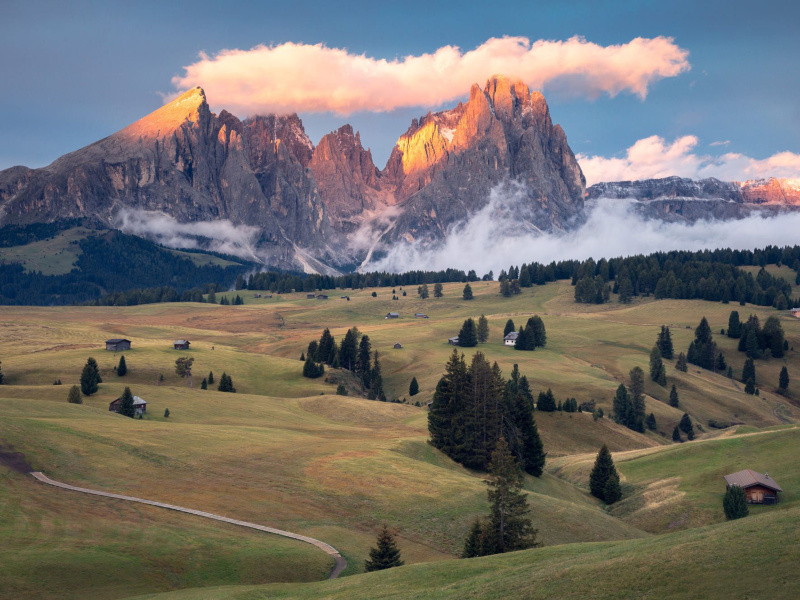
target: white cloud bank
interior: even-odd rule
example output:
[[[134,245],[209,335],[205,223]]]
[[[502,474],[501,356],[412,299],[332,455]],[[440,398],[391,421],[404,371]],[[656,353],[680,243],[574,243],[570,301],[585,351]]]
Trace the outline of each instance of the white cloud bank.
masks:
[[[419,244],[397,244],[385,257],[363,266],[361,270],[401,272],[414,269],[439,270],[450,267],[466,270],[475,269],[479,276],[493,270],[495,275],[512,264],[517,265],[534,261],[544,263],[565,259],[607,258],[660,251],[714,249],[718,248],[751,249],[768,245],[797,245],[800,228],[800,212],[765,218],[754,216],[739,220],[721,221],[699,221],[692,224],[646,220],[632,208],[632,201],[601,199],[591,208],[585,224],[569,232],[557,234],[538,234],[530,230],[514,236],[520,229],[518,212],[514,209],[517,199],[506,190],[498,188],[493,191],[489,204],[450,234],[445,242],[433,248],[427,248]]]
[[[624,44],[601,46],[576,36],[564,41],[546,40],[531,41],[525,37],[490,38],[477,48],[466,52],[455,46],[444,46],[431,53],[386,60],[350,53],[347,49],[289,42],[271,46],[260,45],[248,50],[228,49],[211,56],[201,52],[198,61],[185,67],[185,73],[174,77],[172,83],[179,91],[200,85],[214,105],[245,116],[257,113],[332,112],[344,115],[359,111],[388,111],[405,107],[434,107],[464,96],[475,82],[482,84],[493,74],[500,73],[520,79],[537,89],[549,86],[592,98],[605,94],[612,96],[628,91],[644,99],[650,85],[663,78],[676,76],[690,69],[687,50],[680,48],[670,37],[636,38]]]
[[[611,158],[578,154],[577,158],[587,180],[587,185],[607,181],[636,180],[677,176],[699,179],[709,177],[730,181],[739,181],[770,177],[795,178],[800,176],[800,155],[788,151],[775,154],[764,159],[757,159],[738,153],[726,153],[719,156],[704,155],[696,151],[699,141],[696,136],[689,135],[678,138],[671,143],[659,136],[654,135],[640,140],[627,149],[625,158]],[[724,145],[729,142],[713,142],[712,146]]]

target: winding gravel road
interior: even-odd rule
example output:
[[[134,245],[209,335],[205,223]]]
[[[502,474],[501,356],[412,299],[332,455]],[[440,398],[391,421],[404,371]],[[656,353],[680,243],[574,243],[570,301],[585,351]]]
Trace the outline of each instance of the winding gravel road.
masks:
[[[347,567],[347,561],[335,548],[319,540],[309,537],[278,529],[225,517],[211,513],[145,499],[99,491],[70,485],[50,479],[41,472],[31,472],[31,475],[41,482],[53,486],[82,493],[144,504],[190,514],[269,533],[301,541],[315,546],[334,558],[335,564],[329,575],[328,579],[335,579]]]

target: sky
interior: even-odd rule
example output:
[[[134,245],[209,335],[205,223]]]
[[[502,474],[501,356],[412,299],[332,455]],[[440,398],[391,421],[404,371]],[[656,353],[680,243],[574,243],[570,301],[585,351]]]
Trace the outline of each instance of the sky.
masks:
[[[349,121],[382,168],[398,135],[427,110],[452,106],[468,95],[470,80],[483,86],[488,73],[503,70],[544,92],[554,121],[561,124],[590,182],[671,175],[744,179],[767,176],[800,177],[800,81],[796,64],[800,43],[796,33],[800,4],[789,1],[739,2],[608,0],[601,2],[393,2],[162,2],[60,2],[3,0],[0,7],[0,169],[20,164],[35,168],[110,134],[159,107],[172,93],[201,84],[214,111],[226,108],[241,117],[270,110],[298,111],[313,142]]]

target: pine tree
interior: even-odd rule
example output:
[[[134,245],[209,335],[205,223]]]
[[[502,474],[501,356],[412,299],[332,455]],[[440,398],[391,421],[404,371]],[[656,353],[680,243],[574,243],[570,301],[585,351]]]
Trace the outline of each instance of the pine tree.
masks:
[[[315,356],[316,362],[323,362],[328,364],[332,363],[335,357],[336,349],[335,341],[328,328],[325,328],[317,345]]]
[[[750,378],[746,381],[744,390],[746,394],[753,395],[757,392],[756,391],[755,382],[753,378]]]
[[[119,414],[132,418],[136,417],[135,416],[135,411],[134,400],[133,396],[129,387],[125,387],[119,407]]]
[[[117,369],[117,376],[121,377],[126,375],[127,371],[127,367],[124,355],[121,355],[119,363]]]
[[[673,431],[672,437],[673,441],[677,442],[681,442],[682,440],[680,432],[679,426],[676,425]]]
[[[687,372],[688,368],[687,359],[685,353],[681,352],[678,357],[676,361],[676,365],[675,366],[676,370],[683,372]]]
[[[629,374],[631,379],[630,390],[630,400],[632,411],[628,420],[627,426],[632,429],[641,433],[644,432],[646,409],[644,393],[644,371],[638,366],[632,369]]]
[[[208,377],[208,384],[211,385],[215,383],[213,372],[210,371]]]
[[[617,389],[613,402],[614,421],[627,427],[628,427],[632,417],[633,409],[628,391],[624,384],[621,384]]]
[[[552,412],[556,411],[557,407],[556,401],[552,390],[548,388],[547,392],[540,392],[538,396],[537,402],[536,409],[543,412]]]
[[[657,344],[663,359],[672,359],[674,354],[673,341],[672,343],[670,328],[662,325],[661,330],[658,337]]]
[[[510,332],[516,331],[516,328],[514,323],[512,319],[508,319],[505,325],[504,330],[503,337],[507,336]]]
[[[534,315],[527,323],[531,330],[531,337],[534,347],[545,347],[547,342],[547,338],[545,326],[543,320],[538,315]]]
[[[735,310],[730,313],[727,334],[729,338],[737,339],[741,337],[742,331],[742,324],[741,324],[738,311]]]
[[[441,283],[436,283],[434,286],[434,297],[437,299],[443,297],[443,287]]]
[[[68,403],[75,404],[82,404],[83,400],[80,387],[74,384],[70,389],[67,399]]]
[[[98,385],[101,381],[97,363],[94,358],[89,357],[83,369],[80,379],[80,385],[82,394],[86,396],[90,396],[98,391]]]
[[[675,385],[673,384],[669,397],[669,405],[673,407],[679,407],[679,397],[678,392]]]
[[[431,439],[431,444],[455,460],[459,457],[458,450],[464,446],[462,422],[466,411],[467,395],[467,369],[463,355],[459,355],[458,351],[454,349],[445,367],[445,372],[437,384],[433,399],[428,416],[428,427]]]
[[[412,377],[412,379],[409,388],[409,395],[413,397],[414,396],[419,393],[419,386],[416,377]]]
[[[666,385],[665,365],[663,364],[661,352],[656,344],[651,351],[650,358],[650,375],[651,379],[661,385]]]
[[[609,505],[613,504],[621,499],[621,488],[618,474],[616,472],[609,474],[604,490],[604,501]]]
[[[426,283],[423,283],[418,289],[418,293],[421,299],[427,299],[429,296],[429,292],[428,287]]]
[[[694,440],[694,431],[693,424],[690,417],[689,417],[688,413],[684,413],[680,421],[678,426],[682,432],[686,434],[689,440]]]
[[[471,528],[465,543],[464,549],[461,556],[463,558],[471,558],[486,555],[486,536],[485,525],[478,516]]]
[[[590,490],[591,494],[601,500],[605,500],[605,489],[609,478],[613,475],[617,475],[611,454],[605,444],[604,444],[598,453],[592,470],[590,476]]]
[[[646,424],[648,429],[652,431],[655,431],[657,427],[656,419],[654,413],[651,412],[648,416],[646,420]]]
[[[545,463],[546,455],[533,413],[533,399],[526,376],[519,377],[518,365],[514,365],[511,378],[507,385],[508,402],[514,427],[513,430],[507,431],[508,435],[519,435],[521,439],[519,450],[524,471],[536,477],[541,477]]]
[[[751,378],[755,383],[756,375],[755,366],[754,362],[752,358],[747,358],[744,364],[742,372],[742,376],[741,381],[745,383]]]
[[[517,338],[515,341],[514,348],[516,350],[529,350],[532,345],[529,340],[529,328],[524,327],[520,326]]]
[[[357,360],[359,344],[359,331],[354,327],[347,331],[339,349],[339,360],[341,367],[351,371],[356,371]]]
[[[458,345],[462,347],[476,347],[478,342],[477,333],[477,329],[474,320],[471,318],[467,318],[464,322],[458,336]]]
[[[504,438],[500,437],[491,456],[490,478],[487,482],[490,511],[487,527],[495,554],[535,547],[540,545],[536,538],[538,533],[533,527],[530,515],[530,509],[523,486],[523,475]]]
[[[764,350],[769,349],[773,358],[783,358],[784,352],[785,334],[779,319],[774,316],[769,316],[765,322],[762,332]]]
[[[398,549],[393,535],[389,530],[385,523],[377,538],[377,547],[370,549],[369,554],[369,559],[365,561],[364,567],[366,572],[377,571],[404,565],[399,549]]]
[[[208,379],[204,378],[203,379],[201,382],[201,390],[206,390],[208,389],[208,385],[207,380]]]
[[[748,516],[749,510],[744,489],[737,485],[732,485],[727,488],[723,501],[723,506],[726,519],[731,520],[742,518]]]
[[[170,412],[168,408],[165,408],[164,414],[164,418],[169,418],[170,416]]]
[[[779,378],[779,389],[782,394],[784,394],[787,392],[790,381],[790,377],[789,376],[787,367],[783,366],[780,373]]]
[[[487,318],[482,314],[478,320],[477,329],[478,343],[487,343],[489,336],[489,327]]]

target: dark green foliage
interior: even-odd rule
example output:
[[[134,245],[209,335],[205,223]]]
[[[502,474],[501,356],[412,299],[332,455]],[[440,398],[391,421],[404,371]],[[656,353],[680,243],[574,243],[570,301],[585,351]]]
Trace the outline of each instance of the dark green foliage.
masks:
[[[745,386],[745,393],[752,395],[756,394],[757,392],[755,385],[755,382],[753,378],[750,378],[746,381]]]
[[[122,355],[119,362],[116,373],[118,374],[116,375],[121,377],[126,375],[127,371],[127,367],[124,355]]]
[[[742,518],[748,516],[749,510],[747,503],[745,490],[739,486],[734,485],[728,487],[723,500],[723,507],[726,519],[731,520]]]
[[[745,362],[742,370],[742,374],[741,381],[745,383],[751,379],[755,382],[756,376],[755,366],[754,362],[752,358],[747,358]]]
[[[573,398],[569,398],[565,400],[562,406],[563,411],[570,413],[579,412],[579,409],[577,401],[573,396]]]
[[[614,503],[621,499],[621,491],[619,477],[617,473],[613,471],[608,478],[604,490],[604,501],[609,505]]]
[[[347,396],[348,394],[346,386],[342,383],[339,383],[336,390],[336,395],[343,396]]]
[[[619,282],[619,286],[618,290],[619,296],[618,301],[625,304],[630,303],[632,299],[634,293],[634,289],[629,278],[624,276]]]
[[[504,297],[510,297],[512,294],[511,286],[507,278],[503,277],[499,281],[500,294]]]
[[[416,377],[412,377],[412,379],[409,388],[409,395],[413,397],[414,396],[419,393],[419,386]]]
[[[662,360],[662,356],[658,346],[656,345],[651,349],[650,360],[650,378],[654,381],[663,386],[666,386],[666,370]]]
[[[404,564],[399,550],[396,544],[393,533],[390,532],[385,523],[377,538],[377,546],[369,550],[369,559],[365,561],[364,568],[366,572],[378,571],[400,566]]]
[[[728,366],[724,356],[720,351],[717,356],[715,363],[715,372],[719,372],[723,373],[727,371]]]
[[[82,404],[83,400],[80,387],[74,384],[70,389],[67,399],[68,403],[75,404]]]
[[[616,391],[613,403],[613,415],[614,421],[627,427],[629,422],[631,422],[631,414],[633,410],[630,396],[626,387],[624,384],[620,384]]]
[[[646,424],[647,428],[651,431],[655,431],[657,427],[657,424],[656,419],[654,413],[651,412],[648,416],[646,420]]]
[[[429,296],[429,292],[428,287],[426,283],[425,283],[418,287],[418,293],[421,299],[427,299]]]
[[[315,361],[328,364],[332,364],[337,354],[337,348],[336,343],[328,328],[325,328],[317,345],[316,352],[314,356]]]
[[[323,364],[314,362],[309,355],[307,358],[302,371],[303,376],[307,378],[317,378],[324,375],[324,368]],[[221,377],[220,384],[220,388],[224,385]],[[223,372],[223,378],[226,376]],[[220,390],[221,391],[229,391],[227,390]]]
[[[495,450],[491,453],[490,477],[487,482],[490,507],[490,515],[487,521],[488,536],[492,549],[492,554],[508,552],[536,547],[542,544],[536,540],[538,532],[532,525],[530,510],[524,490],[522,471],[503,437],[497,441]]]
[[[782,358],[784,355],[785,335],[779,319],[775,316],[771,316],[766,319],[762,332],[763,342],[763,350],[771,350],[771,356],[775,358]]]
[[[681,352],[678,357],[676,361],[676,365],[675,366],[676,370],[683,372],[687,372],[688,368],[687,359],[685,353]]]
[[[341,367],[351,371],[355,371],[357,363],[360,334],[355,326],[348,330],[343,339],[339,348],[339,362]]]
[[[511,376],[506,385],[501,412],[506,413],[505,424],[502,428],[503,436],[508,439],[512,440],[512,450],[526,472],[536,477],[541,477],[546,458],[543,445],[533,413],[533,398],[527,377],[520,376],[518,365],[514,364]]]
[[[210,371],[208,377],[208,384],[211,385],[215,382],[213,372]]]
[[[780,391],[785,394],[788,389],[790,383],[790,379],[787,367],[783,366],[780,373],[779,378],[779,387],[778,385]]]
[[[134,400],[133,396],[129,387],[125,387],[119,407],[119,414],[131,418],[135,418],[135,411]]]
[[[371,294],[372,297],[375,298],[377,297],[377,292],[375,291],[374,290]]]
[[[678,392],[674,383],[670,391],[669,400],[669,405],[673,407],[679,407],[679,397]]]
[[[207,303],[213,304],[216,304],[216,295],[214,291],[213,290],[208,294]]]
[[[86,396],[90,396],[98,391],[98,385],[102,380],[100,376],[98,366],[96,361],[94,358],[90,357],[83,369],[80,379],[80,385],[82,394]]]
[[[204,379],[201,382],[201,390],[207,390],[208,388],[208,383],[206,378],[202,378]]]
[[[545,326],[543,320],[537,315],[535,315],[528,320],[527,326],[531,331],[531,337],[533,341],[534,347],[545,347],[547,342],[547,338]]]
[[[443,297],[443,288],[442,284],[437,282],[434,286],[434,297],[437,299]]]
[[[313,339],[308,345],[306,353],[306,358],[317,361],[317,355],[319,344],[319,342]]]
[[[382,380],[381,368],[378,351],[375,350],[372,370],[370,374],[370,384],[367,398],[374,400],[386,401],[386,397],[383,389]]]
[[[470,558],[489,555],[491,549],[489,546],[487,536],[487,525],[478,517],[471,528],[465,543],[464,549],[460,558]]]
[[[488,319],[482,314],[478,320],[477,329],[477,335],[479,343],[487,343],[489,336],[489,328]]]
[[[662,358],[667,359],[672,359],[674,355],[674,351],[670,328],[662,325],[661,330],[658,336],[656,344],[661,354]]]
[[[219,304],[222,306],[229,306],[230,304],[230,302],[227,296],[223,296],[220,300]]]
[[[458,336],[458,345],[462,347],[474,347],[478,345],[477,330],[475,322],[472,318],[468,318],[464,322]]]
[[[727,332],[727,336],[731,338],[736,339],[740,338],[742,333],[742,324],[741,324],[738,311],[733,310],[730,314]]]
[[[366,388],[370,388],[372,368],[371,361],[371,343],[368,335],[363,335],[360,340],[356,357],[355,370],[356,373],[360,378],[363,384]]]
[[[628,414],[628,420],[625,424],[630,428],[641,433],[644,432],[646,409],[644,393],[644,373],[640,367],[634,367],[629,373],[631,381],[629,392],[630,392],[630,408]]]
[[[4,378],[1,367],[2,363],[0,360],[0,385],[3,384]]]
[[[733,377],[733,371],[731,366],[729,364],[728,366],[726,376],[730,379],[734,378]]]
[[[717,352],[716,345],[713,340],[711,330],[707,320],[704,316],[695,331],[695,339],[690,346],[687,355],[688,362],[709,370],[714,369]]]
[[[603,445],[598,453],[592,470],[590,476],[590,490],[591,494],[601,500],[606,500],[605,494],[606,486],[610,477],[618,475],[615,468],[611,454],[606,445]]]
[[[218,391],[222,392],[226,392],[235,393],[236,391],[231,378],[224,371],[220,378],[218,386]],[[322,370],[322,366],[320,364],[319,368]]]
[[[681,442],[682,440],[679,426],[675,426],[672,436],[673,441],[677,442]]]
[[[678,426],[681,431],[686,434],[689,440],[694,440],[694,430],[692,421],[688,414],[684,413],[680,421]]]
[[[516,328],[512,319],[508,319],[505,325],[504,330],[503,337],[507,336],[507,334],[516,330]]]
[[[242,305],[244,304],[243,300],[240,295],[237,294],[234,299],[232,303],[234,305]]]
[[[543,412],[553,412],[557,410],[557,403],[552,391],[549,387],[546,392],[539,392],[537,400],[536,409]]]
[[[164,418],[169,418],[170,416],[170,412],[168,408],[165,408],[164,414]]]
[[[182,378],[186,378],[190,386],[192,385],[192,381],[191,377],[192,373],[192,366],[194,361],[194,357],[179,357],[175,362],[175,371],[178,376]]]

